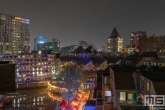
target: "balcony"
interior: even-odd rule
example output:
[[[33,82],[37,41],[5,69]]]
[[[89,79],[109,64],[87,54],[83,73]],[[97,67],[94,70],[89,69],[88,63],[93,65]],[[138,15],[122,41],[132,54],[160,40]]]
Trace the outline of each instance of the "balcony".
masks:
[[[126,100],[120,100],[117,102],[121,105],[131,105],[142,106],[143,104],[143,100],[137,100],[127,99],[129,100],[124,101]]]
[[[111,104],[112,102],[112,97],[110,96],[105,96],[103,99],[103,103],[106,104]]]

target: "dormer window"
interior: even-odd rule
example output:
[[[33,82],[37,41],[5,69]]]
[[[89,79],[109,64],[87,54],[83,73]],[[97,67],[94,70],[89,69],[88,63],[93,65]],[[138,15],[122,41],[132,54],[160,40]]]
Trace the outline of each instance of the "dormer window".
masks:
[[[149,81],[147,81],[147,86],[146,87],[148,88],[146,88],[148,92],[150,88],[149,85]]]

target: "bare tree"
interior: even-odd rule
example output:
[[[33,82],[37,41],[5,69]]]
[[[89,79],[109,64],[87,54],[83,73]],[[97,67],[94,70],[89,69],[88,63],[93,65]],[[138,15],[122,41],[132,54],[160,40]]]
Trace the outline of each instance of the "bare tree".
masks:
[[[63,68],[60,74],[59,73],[57,77],[56,75],[56,80],[61,81],[61,83],[60,87],[64,88],[67,90],[62,92],[61,91],[61,95],[63,99],[68,101],[68,106],[67,110],[71,110],[70,104],[72,100],[74,100],[77,96],[77,92],[78,88],[80,88],[82,84],[83,83],[84,83],[85,74],[78,65],[77,63],[71,63],[68,65],[63,67]]]

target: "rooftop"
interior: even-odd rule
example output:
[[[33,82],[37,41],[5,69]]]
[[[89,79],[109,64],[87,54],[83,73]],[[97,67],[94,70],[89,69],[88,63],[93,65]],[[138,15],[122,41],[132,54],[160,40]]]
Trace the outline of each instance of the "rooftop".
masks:
[[[144,70],[144,67],[138,67],[126,66],[122,66],[118,65],[116,66],[112,66],[111,69],[115,72],[132,72],[132,73],[138,69],[143,70]]]
[[[161,67],[160,71],[156,70],[158,71],[155,70],[151,71],[142,71],[142,75],[152,81],[157,82],[165,82],[165,73],[165,68],[162,68]],[[164,71],[162,71],[163,69],[164,69]]]
[[[133,75],[134,71],[135,71],[141,67],[137,67],[123,66],[114,66],[110,68],[114,71],[114,74],[115,86],[117,90],[136,90],[136,88],[134,82]]]
[[[115,38],[120,37],[120,36],[116,28],[114,26],[114,28],[109,38]]]
[[[114,74],[115,82],[115,86],[117,90],[136,90],[136,88],[134,82],[133,75],[132,77],[133,72],[115,72]]]
[[[163,82],[153,82],[154,89],[157,95],[165,95],[165,81]]]
[[[92,53],[96,54],[98,52],[91,46],[89,46],[89,47],[85,49],[88,53]]]

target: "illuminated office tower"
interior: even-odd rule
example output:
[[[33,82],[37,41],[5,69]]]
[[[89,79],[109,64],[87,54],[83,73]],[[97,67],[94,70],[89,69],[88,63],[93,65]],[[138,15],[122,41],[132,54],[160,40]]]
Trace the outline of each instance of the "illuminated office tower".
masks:
[[[30,23],[29,19],[27,19],[20,17],[12,15],[11,15],[0,13],[0,54],[13,54],[24,53],[28,53],[30,50],[30,38],[29,23]]]
[[[34,50],[44,50],[45,43],[47,42],[47,38],[44,36],[37,36],[36,38],[35,36],[34,43]]]

